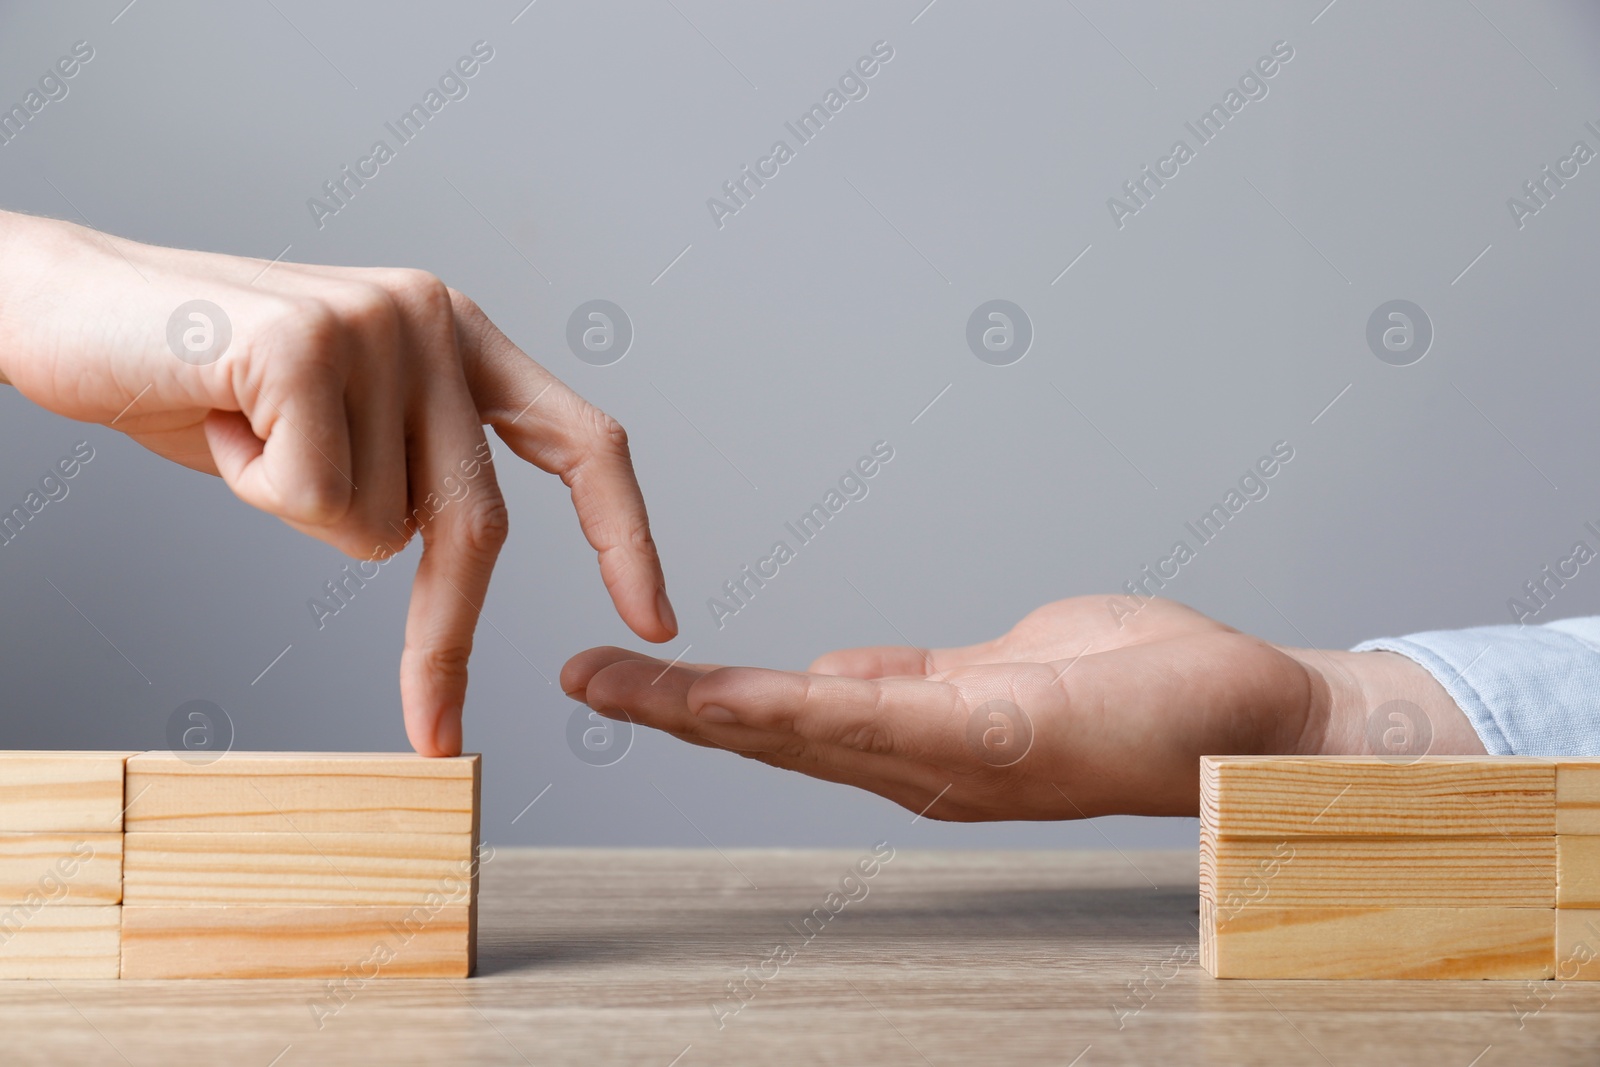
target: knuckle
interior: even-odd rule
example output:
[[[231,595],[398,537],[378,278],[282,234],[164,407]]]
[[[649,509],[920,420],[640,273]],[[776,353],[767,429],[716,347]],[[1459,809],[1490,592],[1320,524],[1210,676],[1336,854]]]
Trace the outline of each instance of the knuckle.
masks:
[[[274,298],[266,322],[243,342],[252,358],[237,362],[235,388],[252,392],[272,381],[280,382],[290,391],[298,392],[332,388],[342,381],[347,350],[345,324],[331,303],[319,297]]]
[[[629,513],[618,514],[613,511],[599,518],[596,528],[598,539],[604,546],[600,549],[602,557],[614,552],[627,554],[643,549],[654,552],[654,542],[646,516]],[[574,484],[572,488],[576,498],[584,498],[592,491],[582,484]]]
[[[425,270],[405,268],[382,271],[379,282],[395,299],[412,310],[439,317],[446,317],[453,314],[453,304],[451,291],[439,277]]]
[[[466,678],[471,651],[470,646],[453,644],[437,646],[408,646],[404,649],[403,658],[406,667],[414,668],[429,677],[449,681],[460,680]]]
[[[480,555],[492,555],[498,553],[508,537],[510,528],[509,511],[503,499],[496,493],[492,498],[485,492],[479,499],[462,510],[458,526],[458,536],[463,548],[469,552]]]
[[[580,477],[586,466],[596,460],[618,460],[629,461],[631,454],[627,432],[618,420],[585,401],[578,400],[579,407],[565,435],[565,444],[568,455],[563,467],[569,472],[568,480]]]
[[[331,356],[342,348],[343,330],[339,315],[328,301],[320,297],[299,296],[283,297],[271,297],[266,317],[268,323],[255,339],[262,346],[270,349],[275,362],[281,357],[287,362],[298,364]]]
[[[352,498],[346,483],[325,478],[309,480],[299,487],[293,509],[299,520],[313,526],[331,527],[341,522],[348,513]]]
[[[450,303],[453,314],[457,321],[473,324],[482,324],[488,321],[486,313],[482,309],[473,299],[460,291],[446,286],[447,299]]]
[[[446,293],[458,346],[463,353],[479,359],[483,354],[479,345],[473,342],[498,333],[487,315],[476,301],[454,288],[446,287]]]
[[[841,731],[837,737],[837,742],[846,747],[869,754],[891,754],[896,750],[892,734],[882,723],[869,721],[852,725]]]
[[[598,449],[615,456],[626,458],[630,456],[629,438],[627,432],[620,422],[608,414],[596,408],[591,410],[592,437]]]
[[[376,334],[384,336],[392,335],[397,330],[398,318],[396,303],[389,290],[380,285],[364,282],[352,282],[342,286],[329,297],[335,305],[343,327],[365,335]]]

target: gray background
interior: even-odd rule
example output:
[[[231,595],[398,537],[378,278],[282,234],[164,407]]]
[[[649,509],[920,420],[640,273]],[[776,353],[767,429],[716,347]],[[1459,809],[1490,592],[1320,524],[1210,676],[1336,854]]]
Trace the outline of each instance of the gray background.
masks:
[[[1507,599],[1598,519],[1593,316],[1600,162],[1592,163],[1519,232],[1505,202],[1600,119],[1600,20],[1579,4],[1458,3],[980,4],[964,0],[758,4],[702,1],[357,4],[112,2],[0,5],[0,100],[9,105],[79,39],[98,55],[0,158],[0,207],[77,219],[144,241],[299,261],[423,266],[476,297],[520,345],[628,426],[666,566],[693,659],[798,667],[829,647],[876,642],[962,643],[991,636],[1048,599],[1120,588],[1281,438],[1297,457],[1166,592],[1239,627],[1287,643],[1340,646],[1383,633],[1508,621]],[[318,633],[306,604],[343,558],[234,500],[222,484],[157,460],[111,431],[49,416],[0,390],[0,501],[8,507],[81,438],[99,455],[0,558],[4,747],[162,747],[168,713],[190,698],[226,707],[242,748],[403,749],[396,671],[411,558],[396,564]],[[499,465],[514,521],[473,663],[466,745],[486,753],[485,834],[502,843],[699,844],[1118,845],[1192,842],[1189,821],[944,826],[874,798],[642,732],[620,763],[596,769],[575,758],[564,738],[572,704],[550,683],[567,655],[595,643],[639,644],[614,617],[561,485],[533,469]],[[720,632],[704,604],[878,438],[897,456],[826,532]],[[433,123],[319,232],[305,203],[480,38],[497,55]],[[897,54],[830,126],[719,232],[704,203],[880,39]],[[1105,204],[1281,38],[1296,58],[1121,231]],[[981,364],[964,342],[968,314],[993,297],[1022,305],[1037,333],[1028,357],[1008,368]],[[1371,310],[1395,297],[1420,303],[1437,330],[1431,353],[1412,367],[1381,364],[1364,341]],[[592,368],[565,347],[568,314],[593,297],[624,306],[638,335],[621,363]],[[1600,578],[1584,571],[1542,618],[1600,611]]]

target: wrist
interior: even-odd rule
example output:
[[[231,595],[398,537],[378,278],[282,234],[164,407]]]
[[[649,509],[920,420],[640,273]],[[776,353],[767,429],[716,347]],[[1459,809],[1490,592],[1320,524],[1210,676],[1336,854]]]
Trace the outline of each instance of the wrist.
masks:
[[[14,363],[21,358],[25,349],[23,325],[29,290],[29,281],[40,273],[30,252],[39,241],[38,229],[46,222],[31,216],[0,210],[0,383],[11,385],[15,379]]]
[[[71,222],[0,210],[0,379],[27,392],[37,375],[29,364],[62,347],[63,331],[84,330],[91,319],[83,310],[98,290],[84,253],[103,254],[115,239]]]
[[[14,332],[11,328],[11,318],[17,295],[11,273],[5,266],[14,261],[20,251],[19,220],[21,216],[5,211],[0,211],[0,384],[11,385],[11,377],[7,366],[15,350]]]
[[[1467,717],[1439,682],[1422,666],[1398,653],[1282,648],[1282,652],[1301,663],[1313,678],[1313,687],[1326,703],[1318,735],[1306,738],[1307,753],[1329,755],[1420,755],[1481,754],[1486,751]]]

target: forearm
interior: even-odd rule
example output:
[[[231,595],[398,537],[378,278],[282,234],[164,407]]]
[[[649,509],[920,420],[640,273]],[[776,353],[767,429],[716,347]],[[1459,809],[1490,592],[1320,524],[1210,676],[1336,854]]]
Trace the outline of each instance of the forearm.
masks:
[[[71,223],[0,210],[0,383],[10,385],[26,377],[21,368],[39,355],[40,320],[44,313],[40,296],[51,278],[58,275],[58,267],[68,256],[76,235],[85,235],[92,232]],[[66,286],[65,293],[82,293],[85,284]]]
[[[13,324],[18,307],[24,298],[16,273],[16,264],[27,257],[26,217],[8,211],[0,211],[0,384],[12,384],[5,365],[16,356],[18,332]]]

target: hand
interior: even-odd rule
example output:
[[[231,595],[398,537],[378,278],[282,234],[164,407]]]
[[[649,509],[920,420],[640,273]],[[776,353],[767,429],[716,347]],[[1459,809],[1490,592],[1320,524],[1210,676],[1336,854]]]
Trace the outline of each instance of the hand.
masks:
[[[31,401],[70,418],[110,425],[164,458],[222,478],[241,499],[359,559],[386,559],[419,532],[425,545],[413,588],[400,671],[407,736],[423,755],[448,755],[461,751],[461,714],[474,627],[509,524],[482,427],[488,423],[516,455],[565,481],[618,612],[636,633],[651,641],[667,641],[677,630],[623,429],[519,351],[471,300],[421,271],[317,267],[158,248],[119,239],[69,224],[0,213],[0,372]],[[210,318],[178,322],[188,333],[184,359],[168,345],[169,321],[182,304],[201,298],[221,308],[232,333],[225,349]]]
[[[570,659],[561,675],[562,688],[600,713],[664,730],[692,743],[727,749],[765,763],[869,790],[931,818],[958,821],[1079,818],[1113,813],[1195,816],[1198,809],[1198,757],[1209,754],[1364,752],[1368,712],[1391,699],[1408,699],[1423,710],[1433,727],[1433,753],[1484,751],[1464,715],[1425,670],[1397,654],[1281,649],[1170,601],[1148,601],[1137,614],[1113,612],[1127,597],[1068,598],[1036,610],[1001,638],[965,648],[931,650],[897,647],[856,648],[823,655],[806,674],[760,669],[675,665],[617,648],[595,648]]]

